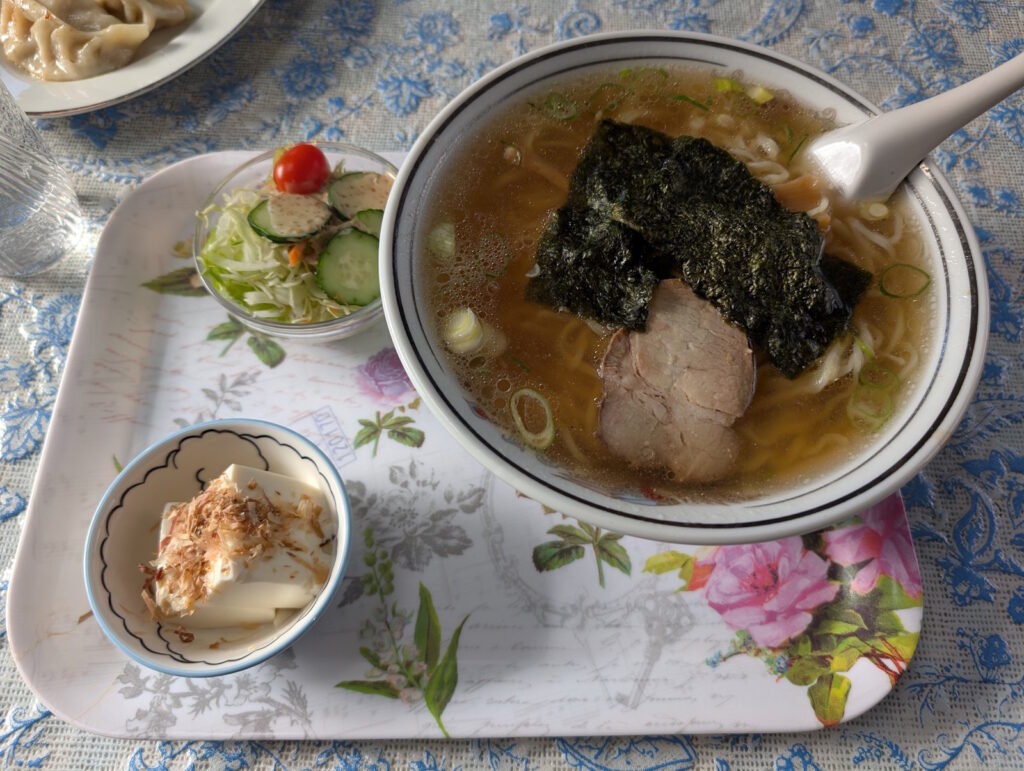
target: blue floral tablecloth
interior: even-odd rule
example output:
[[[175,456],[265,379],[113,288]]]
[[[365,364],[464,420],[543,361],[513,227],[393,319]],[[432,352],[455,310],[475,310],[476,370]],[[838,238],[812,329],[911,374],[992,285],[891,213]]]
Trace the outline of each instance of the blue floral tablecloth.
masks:
[[[91,226],[86,245],[55,270],[29,281],[0,283],[0,566],[2,599],[96,239],[116,203],[146,176],[175,161],[212,150],[268,147],[302,139],[346,140],[381,150],[405,150],[437,110],[482,73],[519,54],[548,43],[602,31],[654,28],[710,32],[769,46],[820,67],[889,109],[957,85],[1024,51],[1024,3],[989,0],[612,0],[435,3],[429,0],[268,0],[253,19],[211,57],[159,89],[123,104],[83,115],[38,122],[46,140],[71,170]],[[918,652],[894,693],[867,714],[837,728],[815,734],[464,741],[450,742],[128,742],[98,738],[66,724],[39,705],[16,671],[0,631],[0,755],[5,767],[71,768],[496,769],[575,768],[862,769],[1024,768],[1024,381],[1021,376],[1024,323],[1024,98],[1018,93],[949,139],[933,157],[958,190],[982,243],[992,295],[992,328],[982,384],[966,418],[940,455],[903,490],[921,563],[927,609]]]

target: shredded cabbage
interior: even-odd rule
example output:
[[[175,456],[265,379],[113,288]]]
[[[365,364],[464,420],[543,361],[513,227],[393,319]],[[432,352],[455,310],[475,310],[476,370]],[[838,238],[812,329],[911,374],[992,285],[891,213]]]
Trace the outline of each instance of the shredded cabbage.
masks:
[[[360,306],[342,305],[332,300],[319,286],[314,271],[303,260],[293,267],[288,264],[288,244],[274,243],[256,233],[250,226],[247,218],[250,211],[263,198],[257,189],[237,189],[226,195],[223,204],[211,206],[198,214],[208,226],[214,214],[220,214],[201,251],[204,276],[221,295],[244,308],[256,318],[283,323],[300,324],[320,322],[348,315]]]

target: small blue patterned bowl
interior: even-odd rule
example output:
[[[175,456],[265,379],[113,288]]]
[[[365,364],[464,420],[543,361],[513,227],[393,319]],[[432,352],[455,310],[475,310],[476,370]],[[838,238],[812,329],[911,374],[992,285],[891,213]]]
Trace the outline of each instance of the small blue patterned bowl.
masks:
[[[343,480],[325,454],[309,440],[287,428],[260,420],[228,419],[197,424],[158,441],[129,463],[111,484],[97,508],[87,536],[84,558],[85,584],[92,611],[104,632],[124,653],[146,667],[172,675],[198,677],[224,675],[253,666],[290,647],[327,609],[343,575],[350,544],[351,516]],[[177,632],[177,625],[163,625],[152,618],[141,596],[145,577],[139,568],[155,556],[162,512],[166,502],[188,500],[232,463],[284,474],[321,489],[337,528],[333,562],[327,581],[313,601],[280,625],[266,624],[253,628],[195,630],[188,634]]]

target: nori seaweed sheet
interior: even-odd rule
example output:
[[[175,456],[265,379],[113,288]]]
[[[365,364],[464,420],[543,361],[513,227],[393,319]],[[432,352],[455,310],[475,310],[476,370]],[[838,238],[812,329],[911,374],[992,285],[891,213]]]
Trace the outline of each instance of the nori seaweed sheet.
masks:
[[[565,207],[557,211],[538,244],[537,259],[545,281],[530,280],[526,293],[530,299],[556,307],[564,307],[573,312],[611,325],[637,329],[644,328],[653,292],[661,278],[649,265],[657,262],[646,253],[650,250],[638,233],[590,209]]]
[[[775,366],[788,377],[795,377],[821,354],[836,334],[848,324],[852,309],[872,279],[870,274],[839,258],[822,256],[823,240],[814,218],[781,207],[768,187],[753,177],[742,163],[704,139],[685,136],[674,139],[648,128],[605,120],[600,123],[571,178],[567,204],[551,219],[536,252],[540,273],[529,281],[527,297],[582,314],[607,324],[640,330],[646,325],[647,306],[657,280],[678,275],[761,347]]]

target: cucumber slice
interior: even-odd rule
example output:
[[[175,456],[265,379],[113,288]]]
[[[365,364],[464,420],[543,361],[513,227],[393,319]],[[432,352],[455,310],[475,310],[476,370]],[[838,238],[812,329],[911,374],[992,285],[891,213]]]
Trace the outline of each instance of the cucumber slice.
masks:
[[[317,267],[317,281],[326,294],[340,304],[364,306],[380,297],[378,266],[379,241],[377,237],[356,229],[346,229],[333,236],[321,253]]]
[[[352,172],[344,174],[329,185],[328,192],[328,200],[341,217],[352,218],[358,212],[369,209],[384,209],[392,186],[392,179],[385,175],[372,172]]]
[[[267,239],[277,243],[291,243],[307,239],[323,228],[331,217],[331,209],[316,197],[292,194],[273,195],[268,199],[261,202],[248,213],[248,221],[253,230]]]
[[[365,209],[355,214],[354,219],[361,227],[365,231],[379,238],[384,212],[380,209]]]

